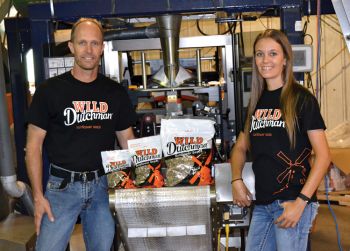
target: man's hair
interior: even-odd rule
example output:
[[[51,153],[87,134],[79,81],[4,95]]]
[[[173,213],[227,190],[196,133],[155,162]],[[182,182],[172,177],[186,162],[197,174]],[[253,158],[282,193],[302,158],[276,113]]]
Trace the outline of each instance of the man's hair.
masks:
[[[73,42],[74,40],[76,29],[78,25],[84,22],[90,22],[94,24],[98,27],[101,32],[103,38],[104,31],[102,26],[100,22],[97,20],[93,18],[81,18],[76,22],[75,22],[71,30],[71,36],[70,41]]]

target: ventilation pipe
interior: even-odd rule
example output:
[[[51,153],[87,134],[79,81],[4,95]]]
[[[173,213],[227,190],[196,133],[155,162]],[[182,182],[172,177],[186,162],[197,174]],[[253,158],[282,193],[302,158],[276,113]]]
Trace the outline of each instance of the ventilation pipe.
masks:
[[[104,41],[118,40],[139,39],[155,38],[159,38],[159,30],[157,26],[155,25],[151,25],[146,27],[141,27],[124,30],[108,30],[104,32]],[[69,41],[65,41],[55,45],[54,49],[56,54],[59,55],[65,55],[70,54],[70,51],[68,45]]]
[[[124,30],[108,30],[104,32],[104,41],[117,40],[140,39],[153,38],[158,38],[159,36],[159,31],[158,27],[154,25],[152,25],[145,27],[135,28]]]
[[[8,195],[12,197],[21,199],[29,215],[33,216],[34,214],[33,198],[29,186],[22,182],[17,180],[13,155],[11,144],[11,135],[10,131],[8,115],[6,97],[5,84],[4,73],[3,68],[1,63],[0,66],[0,143],[0,177],[1,183],[4,189]],[[2,62],[2,54],[0,49],[0,62]]]

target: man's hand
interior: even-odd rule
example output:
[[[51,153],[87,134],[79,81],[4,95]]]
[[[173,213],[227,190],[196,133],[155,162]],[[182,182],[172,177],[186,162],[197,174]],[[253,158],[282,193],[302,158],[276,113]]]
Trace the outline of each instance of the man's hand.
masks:
[[[242,180],[237,180],[232,183],[233,201],[233,203],[239,206],[240,207],[247,207],[251,205],[252,197],[252,195],[251,194]]]
[[[290,201],[282,203],[281,205],[284,209],[283,213],[282,214],[275,222],[280,228],[294,228],[297,224],[299,221],[302,214],[307,203],[307,202],[304,201],[298,198],[294,201]]]
[[[48,217],[51,222],[54,222],[54,216],[53,216],[49,202],[46,198],[42,196],[38,199],[35,199],[35,211],[34,209],[35,223],[36,233],[38,236],[40,232],[40,228],[42,220],[43,215],[46,213]]]

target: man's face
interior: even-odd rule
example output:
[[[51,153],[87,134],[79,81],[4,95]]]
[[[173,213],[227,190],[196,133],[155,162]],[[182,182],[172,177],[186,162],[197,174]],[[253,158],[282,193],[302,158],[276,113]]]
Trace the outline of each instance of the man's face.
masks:
[[[68,44],[72,54],[74,54],[75,60],[75,66],[74,66],[86,71],[98,69],[100,58],[103,52],[104,47],[102,34],[100,30],[97,25],[91,22],[87,21],[81,23],[77,26],[75,31],[74,40]]]

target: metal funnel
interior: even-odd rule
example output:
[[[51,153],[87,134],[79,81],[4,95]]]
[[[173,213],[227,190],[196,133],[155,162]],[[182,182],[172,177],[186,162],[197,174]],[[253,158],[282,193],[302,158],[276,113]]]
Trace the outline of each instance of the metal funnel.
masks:
[[[164,70],[165,74],[169,81],[168,84],[169,87],[175,87],[176,85],[175,80],[179,70],[179,37],[182,15],[165,15],[157,17],[157,21],[159,28],[159,32],[162,50],[163,50],[163,56]]]
[[[165,74],[164,67],[160,67],[160,68],[152,77],[152,82],[161,86],[164,87],[177,87],[183,84],[187,80],[193,79],[194,78],[193,74],[190,73],[180,65],[178,69],[178,72],[175,78],[175,82],[173,82],[171,86],[169,84],[169,80]]]

